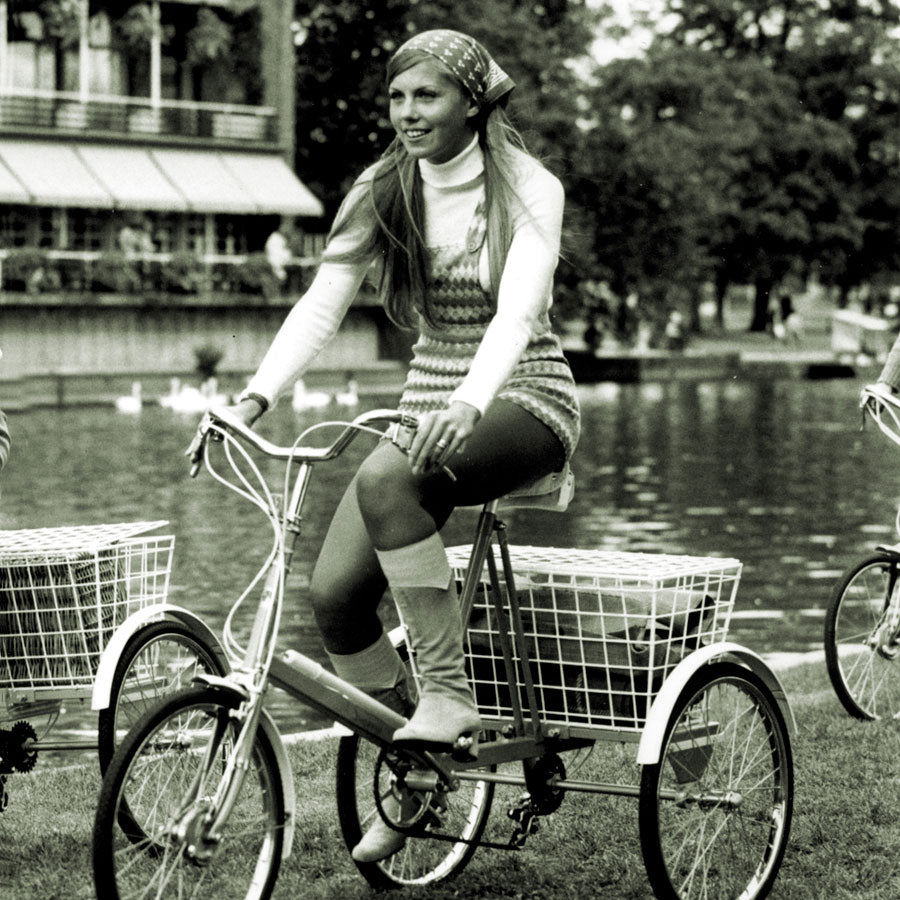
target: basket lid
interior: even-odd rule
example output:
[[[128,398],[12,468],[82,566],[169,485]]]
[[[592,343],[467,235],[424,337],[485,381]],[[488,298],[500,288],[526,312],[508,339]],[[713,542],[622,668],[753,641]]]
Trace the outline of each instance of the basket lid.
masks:
[[[738,559],[658,553],[593,549],[563,548],[510,545],[510,560],[515,571],[598,578],[627,579],[640,582],[653,582],[663,578],[691,576],[702,574],[737,574],[742,566]],[[451,566],[459,567],[468,565],[472,545],[447,548]]]
[[[42,558],[72,552],[83,552],[111,546],[123,540],[158,528],[168,524],[166,520],[153,521],[52,527],[11,530],[0,530],[0,563],[21,560],[29,555],[38,555]]]

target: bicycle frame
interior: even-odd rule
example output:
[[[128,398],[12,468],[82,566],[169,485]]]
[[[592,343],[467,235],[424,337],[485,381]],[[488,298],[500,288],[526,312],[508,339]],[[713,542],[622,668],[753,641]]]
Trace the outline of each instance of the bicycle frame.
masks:
[[[314,464],[337,456],[357,432],[378,421],[404,425],[400,413],[380,409],[355,418],[329,448],[301,447],[309,428],[290,449],[269,444],[225,410],[210,410],[191,449],[195,468],[202,459],[212,475],[262,508],[274,530],[273,550],[228,615],[222,636],[233,670],[226,676],[200,674],[193,680],[207,689],[182,692],[150,710],[130,734],[103,784],[94,835],[94,875],[104,887],[145,877],[129,863],[149,858],[148,868],[166,877],[183,863],[205,864],[265,819],[258,860],[246,872],[264,897],[277,876],[276,846],[282,859],[290,855],[294,821],[290,765],[279,734],[263,705],[269,683],[349,729],[353,736],[338,746],[338,815],[347,846],[358,846],[361,830],[376,812],[388,826],[412,838],[426,838],[423,857],[410,868],[356,862],[373,887],[437,881],[464,867],[476,847],[517,850],[536,829],[536,818],[554,813],[566,792],[640,798],[641,851],[656,894],[669,897],[692,885],[699,866],[704,897],[707,871],[715,881],[734,861],[748,887],[740,896],[765,896],[781,862],[791,818],[793,786],[789,733],[794,722],[778,710],[787,703],[777,679],[756,655],[724,640],[740,567],[738,561],[663,555],[650,570],[653,590],[649,611],[629,594],[616,592],[622,607],[593,610],[570,598],[576,590],[602,606],[609,578],[647,578],[644,554],[510,546],[499,511],[511,507],[563,508],[543,484],[482,506],[472,547],[448,548],[448,559],[460,587],[469,676],[483,725],[478,757],[460,761],[448,746],[432,752],[393,746],[393,735],[405,719],[309,657],[291,650],[275,652],[285,588]],[[602,741],[632,742],[640,768],[639,784],[567,779],[563,751],[590,749]],[[483,839],[495,783],[525,788],[508,814],[515,824],[507,843]],[[243,444],[287,464],[283,507]],[[236,839],[226,833],[246,810],[238,797],[250,772],[261,773],[262,818],[252,809]],[[246,646],[239,645],[231,628],[235,613],[249,592],[261,588]],[[172,844],[172,858],[157,860],[132,838],[143,838],[143,812],[133,813],[132,796],[149,795],[147,835],[153,846]],[[665,651],[690,634],[686,655],[657,657],[647,615],[655,617]],[[235,477],[225,482],[210,463],[211,438],[221,441]],[[422,801],[412,815],[384,808],[382,799],[420,793]],[[152,788],[187,761],[187,785],[174,778],[163,801]],[[571,666],[554,677],[548,666],[569,666],[573,657],[562,640],[575,640],[581,668],[574,681]],[[190,743],[192,709],[212,729],[200,744]],[[143,752],[166,728],[176,739],[156,758]],[[124,812],[136,823],[123,848],[112,838]],[[659,585],[693,576],[680,604]],[[748,814],[759,827],[751,841],[742,826]],[[614,705],[614,692],[633,703],[630,712]],[[686,815],[673,823],[661,810],[664,805]],[[649,681],[652,668],[663,669],[662,685]],[[591,754],[575,754],[573,776]],[[453,844],[445,855],[433,855],[440,842]],[[619,658],[606,655],[609,647],[625,647]],[[241,453],[255,480],[234,460]],[[516,762],[521,768],[497,770],[498,764]],[[623,625],[636,616],[640,631]],[[560,621],[574,612],[576,626]],[[404,850],[417,859],[415,842]],[[164,815],[152,822],[158,804]],[[415,647],[409,661],[415,675]]]
[[[406,719],[338,677],[316,661],[291,649],[278,656],[273,651],[284,592],[284,579],[289,572],[295,542],[301,531],[301,515],[314,465],[337,457],[359,431],[368,430],[373,422],[399,423],[403,415],[391,410],[378,410],[356,417],[331,446],[324,448],[283,448],[267,442],[224,409],[212,409],[205,417],[193,449],[195,474],[198,468],[198,452],[203,448],[207,467],[214,473],[208,457],[209,437],[235,442],[235,434],[267,456],[299,466],[286,500],[281,518],[282,532],[265,568],[264,584],[246,649],[229,677],[200,676],[197,681],[240,693],[246,716],[215,805],[219,812],[211,829],[213,833],[227,818],[238,791],[252,747],[266,686],[269,681],[296,699],[381,747],[390,746],[393,734]],[[524,785],[525,776],[492,776],[482,770],[486,766],[539,756],[549,736],[556,751],[592,745],[592,739],[564,737],[557,728],[547,735],[541,722],[509,553],[505,525],[498,516],[499,499],[485,504],[479,518],[471,557],[461,596],[462,622],[468,623],[481,574],[486,564],[492,585],[495,609],[500,621],[511,620],[512,640],[508,628],[499,629],[504,666],[510,685],[517,684],[516,668],[521,674],[525,694],[524,704],[513,689],[513,726],[504,728],[504,740],[482,745],[478,761],[451,765],[436,755],[421,753],[421,762],[445,784],[466,776],[465,769],[479,767],[477,779]],[[602,792],[633,793],[634,789],[606,784]],[[495,537],[500,550],[503,581],[492,549]],[[585,785],[579,789],[597,791],[599,785]],[[520,652],[517,664],[512,642]]]
[[[307,656],[290,649],[277,656],[274,649],[284,592],[284,580],[290,569],[294,543],[300,533],[301,513],[315,463],[336,458],[360,430],[372,431],[372,422],[401,423],[401,413],[380,409],[357,417],[329,448],[280,448],[264,440],[225,410],[211,410],[201,426],[201,445],[208,449],[207,432],[212,431],[222,440],[235,442],[235,434],[267,456],[299,466],[292,485],[285,484],[286,501],[275,548],[264,568],[265,580],[247,646],[231,674],[223,678],[200,674],[197,681],[237,692],[243,702],[243,724],[213,806],[218,811],[209,829],[213,835],[225,824],[247,768],[268,682],[382,749],[391,746],[393,733],[405,722],[404,718]],[[713,659],[732,658],[761,674],[783,706],[787,704],[780,683],[756,655],[735,644],[714,644],[680,662],[672,676],[672,688],[654,701],[643,735],[613,730],[596,732],[588,737],[569,733],[566,727],[547,728],[541,720],[504,523],[498,515],[501,500],[486,502],[481,511],[461,593],[461,612],[464,628],[469,621],[482,573],[487,566],[498,630],[504,669],[510,688],[513,721],[484,722],[487,728],[502,728],[502,739],[481,743],[477,761],[459,761],[434,753],[411,753],[422,768],[411,777],[428,790],[442,784],[446,789],[460,780],[476,780],[528,787],[528,762],[550,751],[555,753],[592,746],[599,740],[639,743],[639,761],[643,764],[657,762],[676,687],[684,684],[699,667]],[[559,779],[554,786],[560,790],[609,795],[638,796],[638,785]],[[487,772],[492,765],[525,761],[525,774]],[[500,568],[493,552],[495,539],[500,552]],[[521,682],[524,699],[515,688]],[[270,506],[275,501],[265,488]],[[205,461],[212,472],[207,451]]]

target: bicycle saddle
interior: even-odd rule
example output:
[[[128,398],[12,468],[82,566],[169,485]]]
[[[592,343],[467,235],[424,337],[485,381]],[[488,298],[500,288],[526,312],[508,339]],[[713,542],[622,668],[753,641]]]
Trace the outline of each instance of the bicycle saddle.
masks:
[[[530,484],[517,489],[500,498],[499,508],[504,509],[528,508],[564,512],[567,508],[574,494],[574,474],[567,462],[562,470],[547,475]]]

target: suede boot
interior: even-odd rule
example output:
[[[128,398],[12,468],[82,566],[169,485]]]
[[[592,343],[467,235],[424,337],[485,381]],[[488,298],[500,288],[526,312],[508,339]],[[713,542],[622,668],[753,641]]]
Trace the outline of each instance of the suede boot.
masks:
[[[459,603],[443,544],[437,533],[420,542],[397,550],[377,552],[401,616],[408,630],[418,667],[420,696],[418,706],[409,722],[394,733],[394,742],[415,744],[426,749],[447,750],[463,735],[476,735],[481,729],[481,722],[465,671]]]

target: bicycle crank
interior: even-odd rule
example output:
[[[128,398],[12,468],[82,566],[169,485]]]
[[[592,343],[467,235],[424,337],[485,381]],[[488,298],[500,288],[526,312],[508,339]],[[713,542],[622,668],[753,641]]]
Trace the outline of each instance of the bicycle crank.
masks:
[[[10,730],[0,729],[0,774],[6,775],[15,772],[26,773],[32,770],[36,764],[37,754],[34,745],[37,739],[37,735],[31,724],[25,721],[21,721],[14,724]]]

